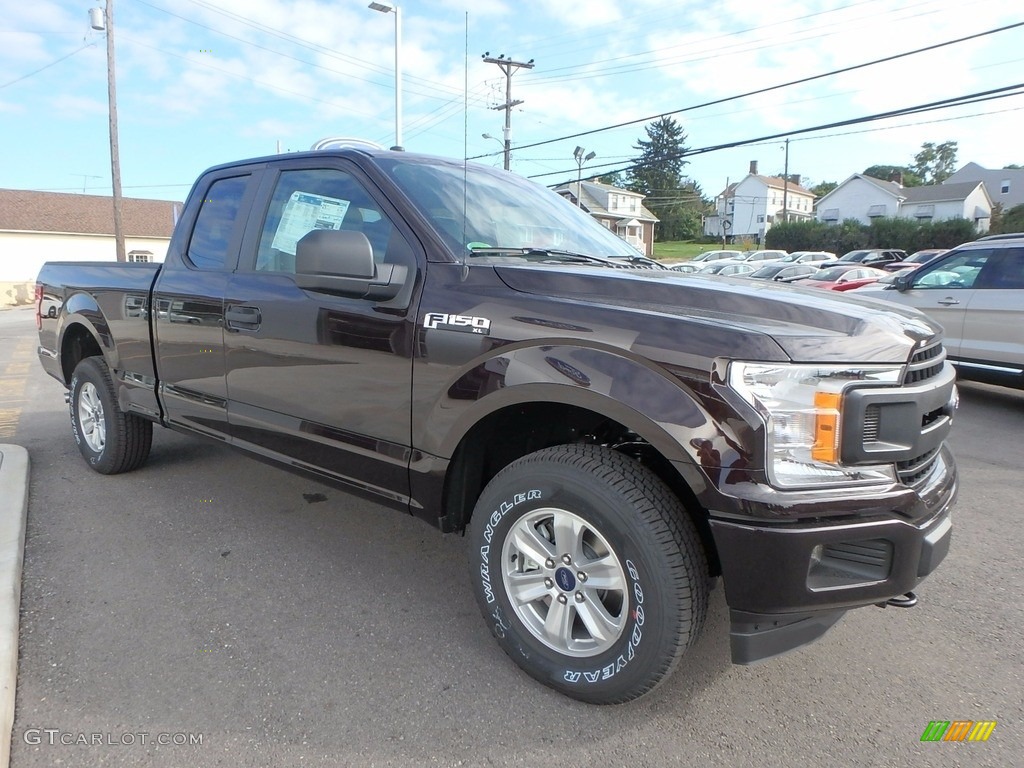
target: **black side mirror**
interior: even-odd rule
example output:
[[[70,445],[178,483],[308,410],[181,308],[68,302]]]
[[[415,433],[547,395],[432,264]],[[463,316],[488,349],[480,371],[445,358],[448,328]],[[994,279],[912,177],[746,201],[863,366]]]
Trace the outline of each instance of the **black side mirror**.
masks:
[[[911,287],[912,275],[908,274],[897,274],[892,284],[895,289],[901,293],[906,291]]]
[[[375,264],[371,245],[366,235],[360,232],[336,230],[312,230],[302,237],[296,244],[296,269],[295,282],[301,288],[326,293],[377,300],[387,300],[397,296],[405,282],[408,271],[407,267],[394,264]]]

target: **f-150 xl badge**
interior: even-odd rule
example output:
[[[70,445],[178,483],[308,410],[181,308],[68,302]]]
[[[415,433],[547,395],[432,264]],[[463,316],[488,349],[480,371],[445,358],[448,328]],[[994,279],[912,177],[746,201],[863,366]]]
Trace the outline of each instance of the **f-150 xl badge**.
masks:
[[[489,335],[491,322],[489,318],[432,312],[425,315],[423,325],[426,329],[437,329],[472,333],[484,335]]]

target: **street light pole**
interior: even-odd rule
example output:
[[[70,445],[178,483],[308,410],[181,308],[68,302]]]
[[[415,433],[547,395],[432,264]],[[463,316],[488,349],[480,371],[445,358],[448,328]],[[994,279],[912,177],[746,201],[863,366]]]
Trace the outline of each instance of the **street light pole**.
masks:
[[[123,262],[127,261],[122,221],[122,195],[118,139],[118,128],[116,100],[115,51],[114,43],[113,0],[106,0],[103,19],[96,18],[97,14],[90,13],[92,29],[106,31],[109,132],[111,164],[115,244],[117,261]]]
[[[401,43],[401,19],[399,6],[383,2],[370,2],[368,8],[384,13],[393,13],[395,17],[395,146],[391,149],[402,149],[402,106],[401,83],[402,78]]]
[[[596,157],[596,152],[591,152],[584,154],[585,150],[582,146],[577,146],[574,151],[573,155],[577,163],[578,168],[577,189],[577,207],[581,209],[582,187],[582,167],[584,163],[591,160]]]

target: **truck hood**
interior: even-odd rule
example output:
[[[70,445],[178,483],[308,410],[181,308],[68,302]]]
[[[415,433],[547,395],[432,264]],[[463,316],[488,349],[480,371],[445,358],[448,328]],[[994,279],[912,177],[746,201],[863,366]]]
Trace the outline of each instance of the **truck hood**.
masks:
[[[568,299],[677,318],[682,322],[736,331],[740,336],[761,335],[771,338],[791,360],[799,362],[852,362],[905,363],[921,341],[942,337],[941,327],[916,310],[877,300],[840,295],[827,291],[752,280],[677,274],[668,271],[607,269],[572,265],[519,266],[501,265],[494,268],[503,282],[514,290],[529,294]]]

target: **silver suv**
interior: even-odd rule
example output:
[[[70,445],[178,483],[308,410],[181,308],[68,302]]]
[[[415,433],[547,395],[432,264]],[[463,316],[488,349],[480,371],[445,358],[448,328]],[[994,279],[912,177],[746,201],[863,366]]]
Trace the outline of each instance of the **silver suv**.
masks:
[[[1024,233],[986,237],[960,246],[906,274],[899,274],[888,285],[874,284],[857,290],[851,295],[878,298],[918,308],[944,326],[946,350],[961,378],[978,380],[1024,388]]]

